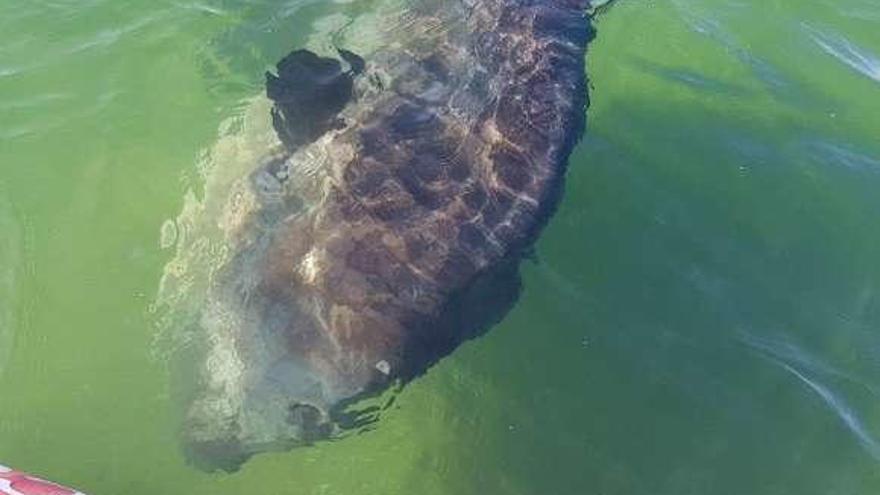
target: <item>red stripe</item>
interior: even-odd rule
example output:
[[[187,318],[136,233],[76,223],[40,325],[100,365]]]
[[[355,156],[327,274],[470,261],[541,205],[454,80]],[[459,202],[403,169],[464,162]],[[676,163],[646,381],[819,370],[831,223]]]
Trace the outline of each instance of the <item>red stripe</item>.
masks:
[[[19,492],[23,495],[76,495],[75,491],[56,484],[30,477],[22,473],[14,471],[0,473],[0,479],[8,480],[11,484],[11,488]],[[0,495],[13,495],[1,491]]]

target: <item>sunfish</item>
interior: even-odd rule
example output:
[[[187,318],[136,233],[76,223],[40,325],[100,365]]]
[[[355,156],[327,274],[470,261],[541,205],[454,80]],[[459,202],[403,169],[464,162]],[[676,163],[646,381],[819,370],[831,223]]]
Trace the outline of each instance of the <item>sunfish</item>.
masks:
[[[182,433],[186,454],[204,469],[235,470],[252,455],[333,438],[359,422],[343,411],[352,402],[416,377],[464,341],[490,328],[515,302],[519,287],[518,265],[559,203],[567,159],[584,131],[587,94],[584,52],[594,33],[590,0],[418,0],[379,14],[370,45],[342,47],[329,55],[296,48],[266,75],[266,98],[256,98],[242,124],[209,152],[213,162],[203,199],[190,198],[178,226],[177,257],[168,265],[158,300],[172,308],[172,320],[188,325],[187,371],[198,378],[187,394]],[[248,163],[242,170],[224,169],[224,163]]]

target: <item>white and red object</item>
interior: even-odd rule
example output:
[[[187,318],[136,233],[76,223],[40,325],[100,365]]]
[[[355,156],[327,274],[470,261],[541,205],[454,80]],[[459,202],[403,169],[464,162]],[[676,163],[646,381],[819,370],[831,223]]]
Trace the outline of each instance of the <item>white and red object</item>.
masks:
[[[39,479],[29,475],[0,465],[0,495],[85,495],[80,492],[54,483]]]

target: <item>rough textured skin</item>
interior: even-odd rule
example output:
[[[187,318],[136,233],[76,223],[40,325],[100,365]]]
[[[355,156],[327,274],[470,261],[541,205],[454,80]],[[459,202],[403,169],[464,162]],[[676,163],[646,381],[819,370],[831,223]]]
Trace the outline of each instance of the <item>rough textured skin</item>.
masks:
[[[517,263],[556,206],[568,156],[583,130],[586,103],[585,48],[592,34],[587,12],[588,0],[450,0],[415,3],[386,35],[400,45],[362,58],[342,50],[341,61],[296,50],[278,65],[278,75],[267,74],[267,94],[274,102],[273,123],[283,146],[250,176],[256,205],[244,214],[235,233],[236,253],[220,277],[219,302],[245,324],[214,340],[227,340],[244,371],[195,398],[185,428],[189,451],[203,466],[233,469],[252,453],[306,443],[333,435],[343,422],[342,406],[395,380],[410,380],[467,338],[486,330],[514,302],[518,286]],[[219,343],[206,359],[220,359]]]

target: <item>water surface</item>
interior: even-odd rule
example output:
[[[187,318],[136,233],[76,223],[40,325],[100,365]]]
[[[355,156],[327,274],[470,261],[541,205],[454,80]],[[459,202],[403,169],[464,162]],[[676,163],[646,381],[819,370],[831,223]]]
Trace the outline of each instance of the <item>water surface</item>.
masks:
[[[256,493],[303,494],[735,494],[865,494],[880,491],[880,269],[878,265],[880,196],[880,38],[875,34],[880,8],[873,0],[783,0],[775,2],[621,1],[603,16],[588,60],[593,89],[589,133],[572,158],[565,200],[537,246],[536,261],[524,263],[524,293],[514,311],[485,337],[467,344],[404,390],[374,432],[291,452],[258,456],[235,475],[205,474],[188,467],[178,449],[159,322],[151,310],[163,266],[174,253],[162,248],[175,234],[165,222],[179,213],[186,191],[201,188],[204,153],[216,141],[219,124],[237,115],[261,88],[263,71],[296,45],[334,43],[355,16],[371,14],[372,2],[103,0],[40,2],[9,0],[0,5],[0,454],[0,461],[77,486],[93,495]]]

